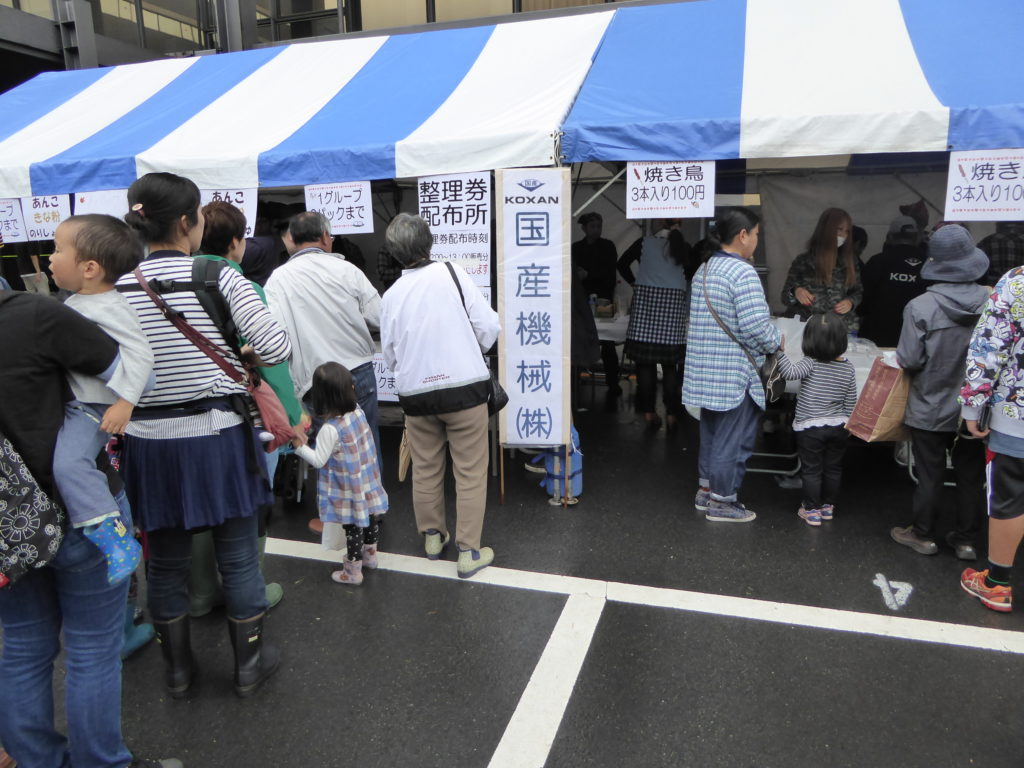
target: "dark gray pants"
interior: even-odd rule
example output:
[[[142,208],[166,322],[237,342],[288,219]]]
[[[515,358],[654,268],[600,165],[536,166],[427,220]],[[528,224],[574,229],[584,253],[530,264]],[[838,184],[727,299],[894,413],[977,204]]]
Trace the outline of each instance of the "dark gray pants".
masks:
[[[914,470],[919,482],[913,496],[914,533],[923,538],[934,538],[934,524],[943,506],[947,448],[952,450],[953,473],[956,482],[955,495],[955,530],[954,543],[978,544],[977,537],[985,515],[985,447],[983,441],[957,437],[956,432],[940,432],[911,428]]]

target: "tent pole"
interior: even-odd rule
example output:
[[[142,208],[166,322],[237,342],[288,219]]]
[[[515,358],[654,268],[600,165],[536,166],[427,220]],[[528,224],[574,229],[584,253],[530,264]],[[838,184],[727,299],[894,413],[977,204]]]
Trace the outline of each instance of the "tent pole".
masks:
[[[626,167],[623,167],[619,172],[606,183],[573,213],[572,217],[575,218],[579,216],[582,211],[586,209],[589,204],[599,197],[614,183],[625,173]]]

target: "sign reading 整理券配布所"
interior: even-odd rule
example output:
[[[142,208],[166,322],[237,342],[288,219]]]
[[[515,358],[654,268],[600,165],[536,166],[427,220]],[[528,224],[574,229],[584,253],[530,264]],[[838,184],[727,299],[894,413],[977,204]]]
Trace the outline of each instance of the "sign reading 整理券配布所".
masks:
[[[550,169],[513,169],[496,171],[496,184],[498,308],[502,329],[499,345],[499,376],[509,396],[509,404],[499,415],[500,442],[506,445],[555,446],[569,443],[569,361],[570,339],[569,328],[571,280],[569,238],[570,175],[567,168]]]
[[[951,152],[947,183],[947,194],[944,214],[947,221],[1016,221],[1024,219],[1024,149],[1012,149],[1004,149]]]
[[[418,180],[418,208],[420,216],[429,224],[433,237],[432,258],[441,261],[451,261],[459,264],[490,301],[491,271],[491,187],[490,171],[423,177]]]
[[[669,218],[708,218],[714,216],[715,180],[715,161],[652,161],[648,162],[627,162],[626,213],[628,219]]]

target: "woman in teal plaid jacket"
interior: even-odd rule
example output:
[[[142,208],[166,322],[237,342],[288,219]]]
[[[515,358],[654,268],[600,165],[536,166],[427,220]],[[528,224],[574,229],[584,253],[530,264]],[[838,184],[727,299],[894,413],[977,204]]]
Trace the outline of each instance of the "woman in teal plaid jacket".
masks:
[[[758,370],[749,361],[747,351],[760,367],[766,355],[780,349],[782,336],[771,322],[763,288],[751,261],[758,243],[759,217],[747,208],[732,208],[716,218],[711,235],[715,251],[693,278],[683,391],[683,404],[700,408],[699,488],[694,504],[710,521],[751,522],[756,515],[737,500],[747,461],[754,448],[760,418],[766,405]]]

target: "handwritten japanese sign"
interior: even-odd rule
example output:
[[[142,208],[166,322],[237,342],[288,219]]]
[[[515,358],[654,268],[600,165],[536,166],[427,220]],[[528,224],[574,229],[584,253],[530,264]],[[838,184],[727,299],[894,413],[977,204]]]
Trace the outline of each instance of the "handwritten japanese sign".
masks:
[[[490,289],[491,277],[491,185],[489,172],[471,173],[425,177],[418,180],[419,213],[430,225],[434,240],[431,256],[437,260],[457,262],[470,276],[478,287]]]
[[[17,198],[2,198],[0,202],[0,232],[4,243],[25,242],[28,238],[22,214],[21,201]]]
[[[222,201],[233,205],[244,213],[246,221],[246,237],[252,237],[257,215],[257,189],[208,189],[200,190],[201,206],[217,201]]]
[[[373,214],[370,181],[359,181],[305,186],[306,210],[311,211],[320,211],[331,223],[331,231],[333,235],[373,233]]]
[[[26,239],[30,241],[47,240],[53,239],[53,235],[59,223],[70,216],[70,199],[68,195],[45,195],[21,198],[22,212],[26,229]]]
[[[93,214],[106,214],[122,220],[129,209],[126,189],[80,192],[73,195],[74,215]]]
[[[511,401],[499,416],[500,438],[503,445],[555,446],[569,442],[569,321],[570,317],[569,212],[570,189],[568,169],[525,169],[496,171],[498,254],[498,309],[503,329],[499,347],[499,373]]]
[[[377,397],[378,401],[398,402],[398,392],[394,373],[388,367],[383,357],[382,353],[378,352],[374,356],[372,362],[377,385]]]
[[[706,218],[714,216],[715,179],[715,161],[658,161],[654,162],[627,162],[626,214],[629,219],[658,218]]]
[[[1024,149],[1006,149],[957,152],[951,152],[945,209],[945,218],[952,221],[985,221],[1024,220]]]

